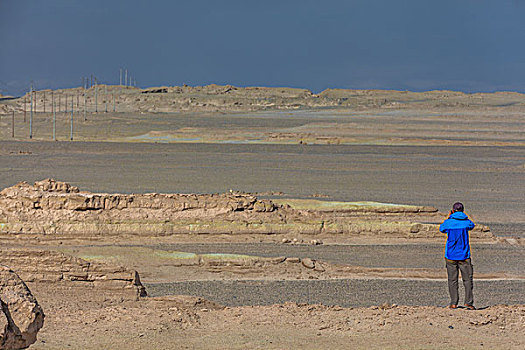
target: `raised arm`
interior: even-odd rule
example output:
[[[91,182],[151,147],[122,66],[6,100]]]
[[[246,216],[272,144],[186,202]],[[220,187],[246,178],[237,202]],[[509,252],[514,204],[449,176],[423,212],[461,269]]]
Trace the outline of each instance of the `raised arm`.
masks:
[[[448,229],[447,220],[445,220],[440,226],[439,228],[440,232],[445,233],[446,233],[447,227]]]

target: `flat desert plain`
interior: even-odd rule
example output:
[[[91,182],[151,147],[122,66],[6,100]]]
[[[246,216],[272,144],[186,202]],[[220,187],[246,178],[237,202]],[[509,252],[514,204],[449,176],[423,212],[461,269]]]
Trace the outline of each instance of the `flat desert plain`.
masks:
[[[93,88],[38,92],[30,129],[28,96],[0,102],[0,190],[0,234],[4,259],[0,262],[19,274],[42,306],[46,318],[33,349],[167,348],[254,349],[313,348],[523,348],[525,329],[525,235],[525,96],[512,93],[474,94],[440,91],[424,93],[354,90],[328,90],[318,94],[299,89],[212,87],[164,87],[140,90],[114,86],[100,87],[96,106]],[[475,267],[475,311],[447,309],[448,295],[443,256],[444,237],[436,229],[456,200],[465,203],[467,213],[479,226],[471,238],[473,263]],[[64,100],[55,117],[51,110],[52,98]],[[73,102],[73,112],[64,110],[65,98]]]

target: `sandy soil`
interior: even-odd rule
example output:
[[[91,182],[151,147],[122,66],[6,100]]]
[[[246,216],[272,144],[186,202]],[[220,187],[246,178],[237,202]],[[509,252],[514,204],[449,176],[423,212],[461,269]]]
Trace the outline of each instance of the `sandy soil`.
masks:
[[[269,306],[241,307],[223,307],[192,297],[149,298],[139,301],[100,300],[96,293],[85,291],[70,291],[50,290],[38,285],[29,285],[47,312],[45,326],[39,334],[39,341],[31,348],[38,349],[98,349],[102,348],[151,349],[171,348],[176,349],[269,349],[296,348],[316,349],[320,347],[340,349],[355,348],[438,348],[449,347],[508,349],[521,349],[525,341],[524,328],[525,308],[521,306],[492,306],[480,311],[452,310],[436,307],[415,307],[388,305],[365,308],[347,308],[291,303]]]

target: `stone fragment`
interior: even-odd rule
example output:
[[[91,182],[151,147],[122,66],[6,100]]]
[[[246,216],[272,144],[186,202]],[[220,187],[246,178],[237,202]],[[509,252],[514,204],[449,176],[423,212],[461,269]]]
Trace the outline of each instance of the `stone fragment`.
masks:
[[[314,269],[314,271],[320,272],[324,272],[325,270],[325,269],[322,264],[321,264],[318,262],[316,262]]]
[[[309,258],[304,258],[300,260],[303,266],[310,269],[314,269],[315,265],[315,261]]]

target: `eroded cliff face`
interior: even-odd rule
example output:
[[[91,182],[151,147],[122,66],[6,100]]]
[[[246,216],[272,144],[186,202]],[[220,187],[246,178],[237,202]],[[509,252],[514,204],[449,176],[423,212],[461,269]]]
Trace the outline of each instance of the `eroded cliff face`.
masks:
[[[441,221],[441,214],[433,207],[396,205],[366,202],[361,203],[285,200],[262,200],[251,194],[239,193],[213,194],[113,194],[84,192],[69,184],[47,178],[32,185],[24,182],[0,191],[0,234],[19,234],[72,235],[80,237],[127,234],[150,236],[181,234],[331,234],[407,236],[416,237],[431,237],[439,235],[437,225],[428,223]],[[487,227],[479,226],[472,236],[479,237],[492,237]]]

